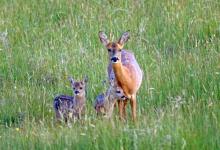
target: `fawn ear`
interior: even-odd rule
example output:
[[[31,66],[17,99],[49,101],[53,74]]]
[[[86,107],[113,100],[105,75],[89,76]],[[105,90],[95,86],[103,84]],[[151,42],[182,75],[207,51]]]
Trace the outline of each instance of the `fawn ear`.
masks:
[[[115,83],[115,81],[114,77],[110,76],[109,81],[109,85],[113,87]]]
[[[99,31],[99,37],[101,42],[104,46],[108,46],[107,45],[109,42],[107,35],[102,31]]]
[[[102,83],[103,86],[105,86],[107,82],[106,80],[103,80]]]
[[[72,77],[68,77],[69,80],[72,86],[73,86],[74,82],[75,82],[73,78]]]
[[[88,78],[87,74],[84,78],[83,82],[86,83],[88,82]]]
[[[109,80],[110,87],[111,85],[113,88],[114,84],[114,80]]]
[[[130,37],[129,32],[129,31],[125,32],[124,32],[118,41],[118,45],[119,44],[122,46],[127,42]]]

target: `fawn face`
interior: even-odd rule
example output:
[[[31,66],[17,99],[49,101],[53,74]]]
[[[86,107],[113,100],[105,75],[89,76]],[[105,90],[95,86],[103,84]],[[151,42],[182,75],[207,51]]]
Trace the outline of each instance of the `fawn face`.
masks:
[[[115,92],[116,98],[122,100],[126,100],[127,98],[124,93],[122,89],[123,88],[121,88],[117,86]]]
[[[84,80],[78,82],[73,80],[72,78],[69,78],[71,85],[73,89],[73,94],[78,97],[82,97],[85,96],[86,88],[87,78],[84,78]]]
[[[124,95],[123,89],[118,86],[117,87],[117,83],[114,77],[113,78],[111,73],[109,83],[111,87],[111,94],[114,95],[115,99],[125,100],[126,98],[125,93]]]
[[[107,48],[109,56],[109,60],[113,63],[116,63],[121,62],[121,52],[123,48],[125,42],[127,42],[129,38],[129,32],[127,32],[123,33],[119,40],[116,42],[109,42],[109,41],[105,33],[101,31],[99,33],[99,37],[102,44]]]

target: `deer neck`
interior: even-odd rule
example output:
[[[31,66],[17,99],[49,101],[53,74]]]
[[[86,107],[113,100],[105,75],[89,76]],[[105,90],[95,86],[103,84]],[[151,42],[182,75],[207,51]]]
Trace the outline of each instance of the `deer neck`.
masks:
[[[75,95],[74,98],[77,104],[80,104],[85,102],[85,95],[79,96]]]
[[[123,66],[121,62],[117,63],[112,64],[113,69],[117,82],[119,85],[120,86],[122,86],[120,85],[126,81],[124,79],[125,75]]]

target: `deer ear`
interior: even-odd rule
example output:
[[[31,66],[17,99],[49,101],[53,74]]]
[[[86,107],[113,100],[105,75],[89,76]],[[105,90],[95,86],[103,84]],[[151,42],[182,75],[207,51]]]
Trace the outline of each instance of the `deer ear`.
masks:
[[[103,80],[102,83],[103,86],[105,86],[107,82],[106,80]]]
[[[107,45],[109,42],[107,35],[102,31],[99,32],[99,37],[101,42],[104,46],[108,46]]]
[[[68,77],[69,80],[72,86],[73,86],[74,82],[75,82],[73,78],[72,77]]]
[[[85,82],[83,83],[87,83],[88,81],[88,76],[87,75],[85,76],[83,81]]]
[[[112,85],[112,88],[115,84],[115,82],[114,78],[110,78],[112,79],[109,79],[109,83],[111,87]]]
[[[129,31],[125,32],[124,32],[118,41],[118,43],[122,46],[127,42],[130,37],[129,32]]]

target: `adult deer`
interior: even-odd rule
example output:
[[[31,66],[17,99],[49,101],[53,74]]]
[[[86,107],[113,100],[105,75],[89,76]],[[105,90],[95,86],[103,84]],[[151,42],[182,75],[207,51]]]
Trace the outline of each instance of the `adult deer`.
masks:
[[[142,82],[142,78],[143,74],[138,62],[137,62],[133,53],[123,49],[124,44],[128,41],[129,37],[129,32],[124,32],[117,42],[110,42],[104,32],[100,31],[99,34],[100,41],[101,41],[103,45],[107,48],[108,52],[109,60],[108,70],[108,74],[109,80],[112,73],[113,72],[115,76],[115,79],[119,87],[122,88],[125,95],[130,101],[131,108],[132,114],[132,118],[135,122],[136,118],[136,95],[140,87]],[[118,100],[119,111],[119,115],[121,119],[125,119],[126,115],[125,106],[126,108],[127,101]]]

